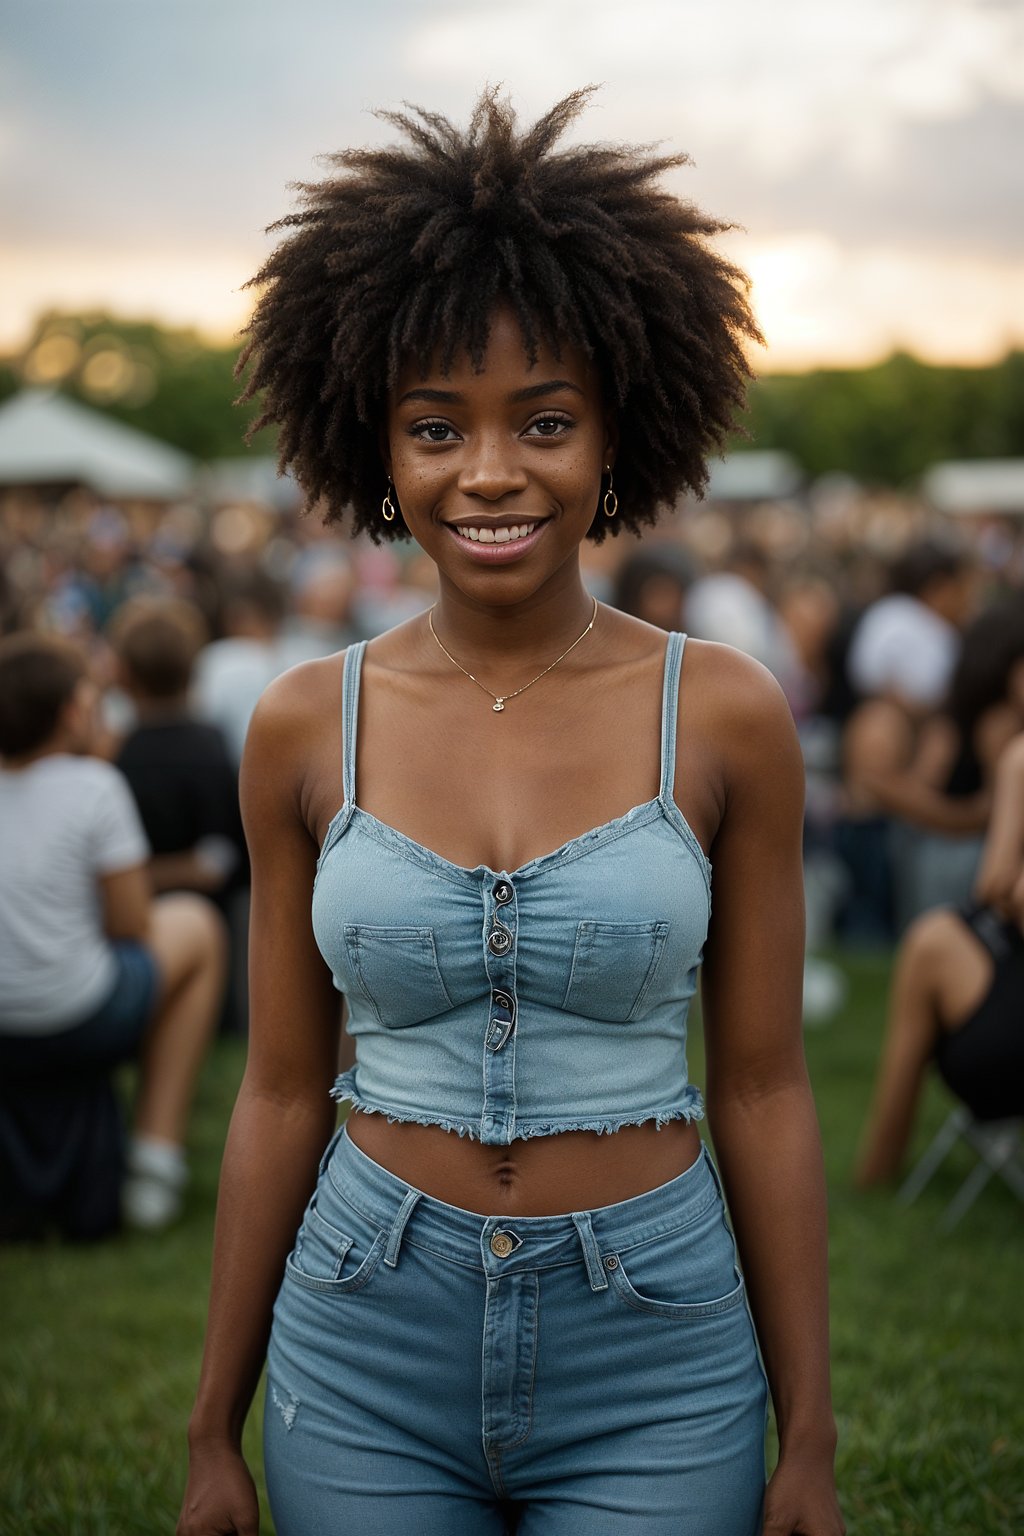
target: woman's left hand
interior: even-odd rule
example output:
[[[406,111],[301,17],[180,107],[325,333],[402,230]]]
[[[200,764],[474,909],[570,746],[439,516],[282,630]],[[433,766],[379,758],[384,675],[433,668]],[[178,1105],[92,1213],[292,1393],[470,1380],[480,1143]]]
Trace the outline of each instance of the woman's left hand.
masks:
[[[765,1500],[762,1536],[844,1536],[846,1528],[839,1507],[831,1460],[823,1460],[819,1455],[804,1457],[791,1452],[781,1458],[768,1484]]]

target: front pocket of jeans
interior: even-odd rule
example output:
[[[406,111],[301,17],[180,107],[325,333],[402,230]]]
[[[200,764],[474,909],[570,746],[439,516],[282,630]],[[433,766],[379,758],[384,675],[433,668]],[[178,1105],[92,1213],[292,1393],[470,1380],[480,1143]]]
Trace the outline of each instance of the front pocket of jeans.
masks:
[[[678,1320],[697,1319],[727,1312],[743,1303],[745,1287],[743,1279],[724,1295],[711,1301],[679,1303],[660,1301],[641,1294],[634,1288],[626,1274],[621,1261],[617,1255],[611,1255],[605,1262],[605,1268],[612,1286],[621,1300],[636,1310],[665,1318]]]
[[[341,1231],[325,1219],[313,1205],[306,1212],[293,1250],[286,1260],[286,1269],[290,1278],[305,1289],[332,1294],[343,1294],[359,1290],[370,1280],[384,1252],[388,1233],[367,1227],[361,1242]]]
[[[452,1005],[438,966],[433,931],[430,927],[407,927],[346,925],[345,937],[352,968],[360,990],[372,1007],[379,1023],[388,1028],[409,1027],[450,1010]]]
[[[685,1224],[630,1247],[620,1248],[604,1255],[604,1272],[619,1299],[635,1310],[681,1320],[705,1317],[730,1311],[744,1301],[744,1285],[736,1267],[735,1245],[725,1220],[722,1202],[714,1193],[705,1205]]]
[[[608,922],[588,919],[578,924],[571,971],[562,1006],[565,1011],[584,1017],[609,1022],[628,1022],[639,1013],[660,961],[669,927],[668,921],[637,923]]]

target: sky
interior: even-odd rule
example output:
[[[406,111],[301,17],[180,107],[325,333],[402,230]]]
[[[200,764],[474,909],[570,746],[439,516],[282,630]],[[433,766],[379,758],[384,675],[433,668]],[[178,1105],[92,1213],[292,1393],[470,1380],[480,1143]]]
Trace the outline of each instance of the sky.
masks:
[[[981,363],[1024,343],[1024,0],[462,0],[0,0],[0,351],[18,348],[41,310],[105,308],[232,336],[243,323],[252,298],[241,288],[271,246],[264,227],[294,206],[286,184],[322,174],[317,156],[348,145],[386,142],[395,135],[372,112],[410,99],[464,122],[481,86],[501,82],[526,120],[578,85],[600,84],[598,96],[574,131],[575,140],[658,141],[696,162],[672,177],[673,188],[739,227],[724,239],[729,254],[748,270],[767,348],[753,359],[760,370],[868,363],[900,346],[935,361]]]

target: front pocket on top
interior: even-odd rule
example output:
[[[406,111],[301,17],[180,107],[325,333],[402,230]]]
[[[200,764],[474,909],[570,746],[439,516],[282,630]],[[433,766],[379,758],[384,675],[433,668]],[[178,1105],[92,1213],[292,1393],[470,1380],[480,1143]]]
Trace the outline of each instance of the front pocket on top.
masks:
[[[438,966],[432,928],[346,925],[345,936],[349,957],[359,989],[370,1004],[378,1020],[384,1027],[399,1028],[411,1026],[451,1009],[452,1005]]]
[[[652,981],[663,951],[669,927],[668,922],[626,923],[583,919],[578,926],[570,977],[562,1004],[563,1010],[585,1017],[608,1022],[628,1022],[639,1013]]]

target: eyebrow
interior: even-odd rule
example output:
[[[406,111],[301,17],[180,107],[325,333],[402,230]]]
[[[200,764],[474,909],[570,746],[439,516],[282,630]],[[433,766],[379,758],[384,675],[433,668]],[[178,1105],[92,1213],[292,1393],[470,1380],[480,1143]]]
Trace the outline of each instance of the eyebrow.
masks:
[[[540,382],[511,393],[508,398],[511,403],[522,403],[560,391],[569,391],[583,397],[583,391],[571,381],[564,379],[555,379]],[[466,396],[456,391],[433,389],[424,387],[411,390],[400,396],[399,405],[408,401],[419,401],[438,404],[463,404]]]

